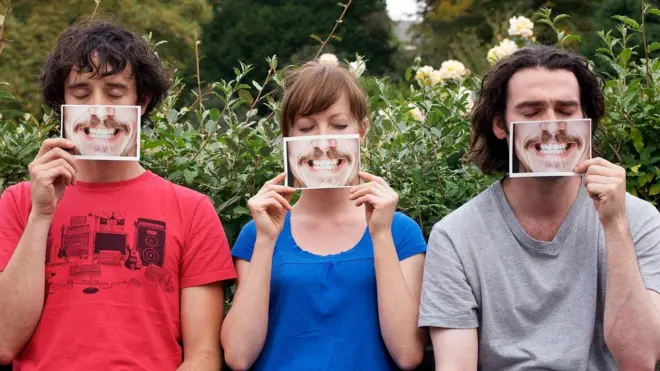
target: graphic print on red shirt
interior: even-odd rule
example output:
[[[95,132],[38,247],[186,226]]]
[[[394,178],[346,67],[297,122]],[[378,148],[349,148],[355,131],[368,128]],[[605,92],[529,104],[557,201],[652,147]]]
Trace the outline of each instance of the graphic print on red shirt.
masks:
[[[14,370],[175,370],[182,362],[180,296],[181,289],[235,278],[236,274],[222,225],[210,200],[204,195],[172,183],[150,172],[146,172],[133,180],[111,183],[79,183],[66,189],[53,217],[45,248],[45,263],[46,298],[41,319],[31,339],[14,363]],[[21,183],[7,189],[0,198],[0,271],[4,270],[21,238],[31,210],[30,183]]]

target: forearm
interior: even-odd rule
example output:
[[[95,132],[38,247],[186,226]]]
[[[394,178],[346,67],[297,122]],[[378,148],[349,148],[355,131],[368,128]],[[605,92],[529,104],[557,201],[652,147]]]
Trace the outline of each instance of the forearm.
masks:
[[[216,371],[222,369],[222,359],[220,349],[208,349],[205,351],[199,351],[192,355],[185,358],[183,363],[177,368],[177,371]]]
[[[621,369],[654,369],[655,362],[660,356],[660,315],[651,300],[646,288],[640,271],[634,246],[631,238],[627,221],[621,221],[604,227],[607,257],[606,293],[604,327],[606,342],[616,361]]]
[[[51,218],[43,218],[31,215],[21,239],[6,267],[0,277],[0,335],[0,357],[5,358],[14,357],[30,339],[40,319],[44,304],[46,243],[51,221]]]
[[[423,358],[425,339],[424,331],[418,328],[419,297],[415,294],[406,281],[397,254],[391,233],[372,235],[374,250],[374,260],[376,276],[378,309],[381,332],[388,350],[401,369],[415,367]]]
[[[240,284],[233,302],[222,329],[222,342],[225,353],[225,359],[232,369],[248,369],[258,357],[263,347],[267,335],[272,259],[274,248],[274,241],[257,238],[250,263],[247,272],[244,277],[239,277]]]

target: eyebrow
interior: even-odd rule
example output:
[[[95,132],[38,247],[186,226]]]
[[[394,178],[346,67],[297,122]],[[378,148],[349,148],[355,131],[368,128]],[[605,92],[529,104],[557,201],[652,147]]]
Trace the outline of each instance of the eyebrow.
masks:
[[[340,116],[344,116],[348,118],[352,117],[351,116],[351,115],[341,112],[342,113],[336,113],[332,115],[329,117],[330,119]]]
[[[537,108],[546,106],[546,101],[523,101],[515,106],[516,109],[533,108]],[[555,105],[566,107],[578,106],[580,104],[574,100],[557,100]]]
[[[128,85],[122,83],[112,82],[107,82],[106,85],[110,87],[124,89],[128,89]]]

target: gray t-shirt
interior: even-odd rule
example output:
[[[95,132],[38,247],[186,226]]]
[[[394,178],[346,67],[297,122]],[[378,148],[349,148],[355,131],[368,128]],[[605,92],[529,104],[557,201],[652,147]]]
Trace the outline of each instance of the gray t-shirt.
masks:
[[[616,370],[615,363],[604,342],[603,327],[606,267],[604,232],[594,205],[583,187],[552,242],[537,241],[526,234],[515,217],[499,181],[482,193],[437,223],[431,233],[425,264],[419,322],[419,327],[466,328],[479,328],[479,370]],[[643,278],[648,289],[660,292],[660,212],[651,204],[627,193],[626,206],[631,232]]]

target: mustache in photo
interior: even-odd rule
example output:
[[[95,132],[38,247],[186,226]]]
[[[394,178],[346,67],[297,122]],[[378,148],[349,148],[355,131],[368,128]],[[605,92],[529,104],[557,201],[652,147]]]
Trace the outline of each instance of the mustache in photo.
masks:
[[[90,128],[94,128],[98,126],[102,123],[109,129],[120,129],[124,130],[127,134],[130,133],[130,127],[127,123],[117,120],[111,116],[107,116],[102,120],[97,117],[98,116],[92,115],[88,120],[84,120],[78,121],[74,124],[73,131],[75,132],[81,129]]]
[[[344,152],[340,152],[334,147],[325,152],[320,149],[315,147],[312,153],[308,153],[301,155],[298,159],[298,164],[301,165],[307,162],[314,160],[319,160],[323,157],[324,153],[328,159],[336,160],[345,160],[350,164],[351,158],[350,153]]]
[[[554,138],[556,142],[561,143],[575,143],[580,149],[582,146],[582,140],[579,136],[571,135],[565,130],[562,129],[557,131],[557,132],[554,136],[547,131],[545,129],[540,136],[533,137],[529,139],[524,142],[524,148],[526,151],[529,147],[534,146],[541,144],[547,144]]]

